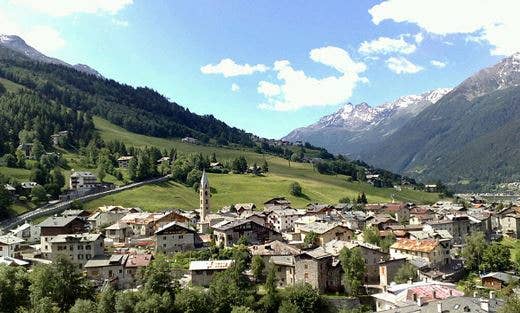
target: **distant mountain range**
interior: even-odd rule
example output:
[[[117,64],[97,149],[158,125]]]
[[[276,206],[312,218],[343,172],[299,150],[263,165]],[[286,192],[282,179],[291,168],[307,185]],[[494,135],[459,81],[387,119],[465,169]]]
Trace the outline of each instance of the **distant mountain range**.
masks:
[[[87,65],[81,64],[72,65],[58,59],[46,56],[32,47],[27,44],[23,39],[18,36],[14,35],[0,35],[0,46],[13,50],[22,54],[35,61],[46,63],[62,65],[73,68],[81,72],[85,73],[99,77],[103,76],[98,72]]]
[[[488,68],[482,70],[467,79],[453,89],[437,89],[418,96],[406,96],[376,107],[371,107],[364,103],[354,106],[348,104],[334,114],[321,118],[316,124],[294,130],[283,139],[291,141],[301,140],[326,148],[332,152],[349,155],[353,158],[359,158],[371,164],[427,181],[442,179],[461,189],[489,188],[499,181],[520,181],[520,53],[517,53]]]

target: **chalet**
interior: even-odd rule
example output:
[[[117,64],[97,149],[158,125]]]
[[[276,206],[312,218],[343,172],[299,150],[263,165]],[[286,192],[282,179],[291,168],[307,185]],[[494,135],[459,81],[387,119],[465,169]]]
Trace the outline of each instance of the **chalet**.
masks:
[[[64,211],[60,214],[64,217],[77,217],[86,220],[90,215],[90,213],[88,211],[80,209],[69,209]]]
[[[295,228],[295,232],[301,234],[301,240],[304,241],[306,236],[310,233],[316,233],[316,244],[323,246],[329,242],[333,240],[350,241],[353,237],[353,231],[347,227],[336,223],[318,222],[314,223],[299,225]]]
[[[202,286],[207,287],[212,282],[213,277],[216,273],[224,271],[232,266],[234,262],[233,260],[212,260],[208,261],[191,261],[189,267],[190,276],[191,280],[191,284],[195,286]]]
[[[125,208],[121,206],[102,206],[95,210],[93,214],[88,217],[87,221],[89,222],[93,229],[99,229],[115,223],[121,219],[121,218],[130,213],[138,213],[142,210],[138,208]]]
[[[428,184],[426,185],[425,186],[425,191],[430,192],[438,192],[438,186],[435,184]]]
[[[410,218],[410,209],[407,204],[403,203],[387,203],[385,204],[369,204],[365,205],[365,210],[368,212],[373,212],[377,215],[378,214],[388,214],[398,222],[408,222]]]
[[[122,156],[117,159],[118,165],[118,167],[123,168],[128,168],[130,161],[135,157],[131,156]]]
[[[47,242],[50,244],[50,252],[47,256],[48,259],[53,260],[59,255],[64,255],[69,257],[72,262],[82,268],[88,260],[96,256],[104,255],[104,236],[101,234],[91,234],[86,233],[82,234],[63,234],[55,236]]]
[[[390,248],[390,254],[391,258],[407,258],[408,260],[419,259],[423,260],[431,267],[441,267],[450,264],[450,245],[446,242],[433,239],[416,240],[412,239],[398,239]]]
[[[339,256],[342,249],[345,248],[350,250],[355,248],[359,248],[365,261],[366,269],[364,283],[379,284],[379,266],[382,261],[389,259],[389,254],[382,251],[380,247],[366,243],[355,241],[350,241],[332,240],[324,245],[325,251],[330,254],[337,258]]]
[[[117,288],[122,288],[125,278],[124,266],[129,255],[115,254],[113,255],[98,255],[88,260],[83,267],[86,273],[87,278],[92,281],[94,286],[101,287],[106,282]]]
[[[198,140],[196,138],[190,137],[185,137],[180,140],[184,143],[195,144],[199,143],[198,142]]]
[[[295,257],[294,280],[295,283],[307,283],[309,284],[321,292],[334,292],[342,290],[342,268],[338,261],[337,263],[331,254],[327,253],[323,247],[319,247],[312,250],[308,250]]]
[[[72,190],[78,190],[82,189],[95,188],[97,185],[97,177],[93,174],[90,172],[85,172],[73,171],[70,176],[69,183],[69,188]]]
[[[24,240],[15,236],[11,234],[6,235],[0,236],[0,257],[9,257],[13,258],[18,256],[15,255],[19,252],[21,243],[22,243],[26,240]]]
[[[45,220],[38,225],[41,234],[40,241],[40,248],[43,258],[50,259],[51,247],[50,242],[53,237],[64,234],[75,234],[84,233],[87,229],[87,222],[75,216],[71,217],[60,217],[50,217]]]
[[[125,242],[127,238],[128,238],[132,235],[132,231],[126,223],[118,221],[118,222],[104,228],[105,232],[106,239],[110,240],[114,243],[121,243]]]
[[[487,288],[492,289],[499,290],[507,286],[512,283],[519,281],[520,277],[508,273],[500,272],[493,272],[485,275],[481,276],[481,281],[483,286]]]
[[[249,246],[248,248],[252,256],[258,255],[266,260],[270,257],[275,256],[293,256],[301,254],[301,250],[293,246],[278,240],[277,240],[263,244]]]
[[[516,238],[516,239],[520,238],[520,214],[516,213],[510,213],[502,216],[499,221],[500,222],[500,226],[504,235],[512,238]]]
[[[176,221],[173,221],[161,227],[155,232],[156,246],[155,248],[156,252],[160,252],[169,253],[192,250],[202,246],[202,241],[196,230],[189,227],[185,224],[180,223]]]
[[[25,223],[19,226],[14,229],[10,230],[10,233],[15,236],[19,238],[24,240],[29,243],[34,243],[39,241],[40,239],[40,227],[34,225],[27,222],[25,222]]]
[[[60,140],[65,139],[66,139],[68,135],[68,131],[60,131],[56,133],[51,135],[51,140],[54,146],[56,146],[60,145]]]
[[[323,204],[319,204],[315,203],[317,204],[311,204],[307,205],[306,214],[309,215],[323,216],[328,215],[332,212],[335,211],[335,207],[333,205]]]
[[[283,239],[282,238],[281,234],[254,221],[248,220],[236,220],[231,222],[225,221],[211,227],[214,229],[213,235],[218,246],[221,244],[227,247],[233,245],[239,241],[241,237],[245,237],[250,244],[261,244],[270,241]]]
[[[276,197],[264,202],[264,207],[267,209],[274,206],[285,207],[289,207],[291,206],[291,202],[284,197]]]
[[[299,219],[304,213],[292,208],[282,208],[273,206],[271,211],[267,215],[267,225],[273,229],[278,232],[293,231],[295,223],[295,221]]]
[[[387,226],[399,224],[397,220],[389,215],[385,214],[378,214],[380,215],[371,216],[367,217],[365,221],[366,226],[370,227],[374,227],[380,230],[384,230],[385,229],[389,227]]]
[[[127,259],[124,266],[125,279],[123,284],[123,288],[131,288],[135,287],[138,280],[139,274],[143,269],[149,266],[153,259],[153,254],[130,254]]]

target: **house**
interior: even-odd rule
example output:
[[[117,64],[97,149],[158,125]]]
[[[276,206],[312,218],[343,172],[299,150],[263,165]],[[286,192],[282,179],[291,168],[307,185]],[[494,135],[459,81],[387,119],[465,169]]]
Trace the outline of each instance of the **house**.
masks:
[[[380,214],[376,215],[370,216],[366,218],[365,225],[369,227],[374,227],[378,229],[379,230],[383,230],[387,228],[388,226],[395,225],[399,224],[397,220],[389,215],[387,214]]]
[[[400,307],[383,311],[381,312],[388,313],[451,313],[468,312],[497,313],[499,310],[505,303],[504,299],[499,299],[494,295],[490,295],[490,298],[464,297],[466,296],[449,297],[444,299],[440,299],[425,303],[416,303],[410,302],[406,304],[402,304]]]
[[[117,159],[119,169],[120,168],[128,168],[130,161],[135,157],[131,156],[122,156]]]
[[[138,213],[142,210],[138,208],[125,208],[121,206],[102,206],[97,209],[94,213],[87,218],[87,220],[90,224],[93,229],[100,229],[109,225],[112,225],[118,221],[124,216],[130,213]]]
[[[30,263],[26,261],[11,257],[4,256],[0,257],[0,265],[11,266],[18,266],[29,267],[30,265]]]
[[[210,168],[214,170],[222,170],[224,167],[222,163],[220,162],[211,162],[210,164]]]
[[[50,259],[51,249],[50,241],[53,237],[64,234],[71,234],[84,233],[87,229],[87,223],[83,220],[75,216],[70,217],[54,216],[48,218],[36,226],[40,227],[40,250],[43,258]]]
[[[267,216],[267,225],[273,229],[278,232],[293,231],[295,221],[301,217],[305,213],[291,208],[287,208],[275,207],[270,211]]]
[[[54,146],[58,146],[60,144],[60,140],[66,138],[68,135],[68,131],[58,131],[60,132],[51,135],[51,140]]]
[[[87,220],[87,219],[90,215],[90,213],[88,211],[80,209],[69,209],[62,212],[61,215],[65,217],[76,216],[82,219]]]
[[[403,203],[387,203],[383,204],[369,204],[365,205],[365,210],[368,212],[373,212],[377,215],[386,214],[390,216],[400,223],[404,222],[408,222],[410,218],[410,209],[407,204]]]
[[[104,255],[104,236],[101,234],[92,234],[85,233],[81,234],[63,234],[55,236],[49,241],[50,249],[49,259],[53,260],[59,255],[64,255],[68,256],[72,263],[76,264],[81,268],[85,265],[87,261],[96,256]]]
[[[232,266],[234,262],[233,260],[211,260],[207,261],[190,261],[189,269],[191,284],[195,286],[202,286],[207,287],[211,282],[215,274],[224,271]]]
[[[492,272],[481,276],[481,281],[483,286],[487,288],[492,289],[499,290],[507,286],[511,283],[519,281],[520,277],[508,273],[500,272]]]
[[[311,204],[307,205],[306,214],[307,215],[313,215],[322,217],[328,215],[333,211],[335,211],[335,207],[333,205],[323,204],[319,204],[315,203],[317,204]]]
[[[295,285],[295,255],[274,255],[270,256],[268,261],[275,269],[277,287],[282,288],[289,286]]]
[[[265,202],[264,201],[264,206],[267,210],[268,209],[273,206],[290,207],[291,203],[291,202],[284,197],[277,197],[270,199]]]
[[[520,238],[520,214],[516,213],[510,213],[502,216],[499,221],[500,222],[500,226],[504,235],[512,238],[516,238],[516,239]]]
[[[438,186],[435,184],[426,184],[425,187],[425,191],[430,192],[438,192]]]
[[[335,261],[332,255],[326,252],[323,247],[319,247],[312,250],[308,250],[295,257],[294,282],[297,283],[308,283],[322,293],[327,292],[334,292],[342,290],[342,268],[339,262]]]
[[[14,229],[10,230],[10,233],[15,236],[19,238],[24,240],[29,243],[34,243],[39,241],[40,239],[40,227],[34,225],[27,222],[25,222],[25,223],[21,225]]]
[[[105,233],[106,239],[110,240],[115,243],[121,243],[125,242],[126,238],[131,237],[132,233],[130,229],[126,223],[119,221],[105,228]]]
[[[149,266],[153,259],[153,255],[149,254],[130,254],[126,260],[124,267],[124,276],[125,278],[122,287],[126,289],[135,287],[138,280],[138,275],[141,270]]]
[[[23,195],[28,196],[31,194],[33,188],[40,185],[38,183],[31,181],[27,181],[25,182],[21,182],[20,185],[22,192]]]
[[[441,267],[450,264],[450,247],[449,243],[433,239],[416,240],[412,239],[400,239],[390,246],[390,258],[407,258],[408,260],[419,259],[423,260],[431,267]]]
[[[372,295],[376,303],[376,312],[423,312],[419,311],[423,306],[438,300],[442,300],[454,297],[460,297],[465,296],[463,292],[457,290],[455,285],[451,284],[434,281],[422,281],[420,282],[399,284],[395,284],[388,286],[385,292],[377,293]],[[400,309],[412,306],[414,310],[405,311]],[[387,311],[389,310],[396,310],[394,311]],[[437,312],[436,310],[432,312]]]
[[[347,227],[336,223],[317,222],[308,224],[298,225],[295,228],[295,232],[300,234],[302,241],[305,241],[305,237],[310,233],[316,233],[316,244],[323,246],[327,243],[333,240],[350,241],[353,237],[353,231]]]
[[[97,177],[93,174],[90,172],[85,172],[73,171],[70,176],[69,183],[69,188],[72,190],[76,190],[92,188],[96,187],[97,183]]]
[[[180,140],[184,143],[195,144],[199,143],[198,142],[198,140],[196,138],[190,137],[185,137]]]
[[[12,234],[7,234],[9,235],[4,235],[0,236],[0,257],[8,257],[15,258],[17,253],[20,251],[20,246],[25,240],[22,239],[17,237]]]
[[[295,256],[300,254],[301,250],[293,246],[278,240],[275,240],[264,244],[256,245],[249,246],[248,248],[252,256],[258,255],[262,257],[266,263],[274,256]]]
[[[129,255],[115,254],[113,255],[98,255],[88,260],[83,267],[86,273],[87,278],[93,282],[95,286],[101,287],[106,281],[117,288],[122,288],[125,276],[124,266]]]
[[[379,276],[379,286],[388,286],[393,282],[396,275],[400,268],[406,264],[406,258],[400,258],[396,259],[382,260],[379,264],[379,270],[378,268]]]
[[[22,143],[17,147],[17,151],[18,150],[22,151],[26,158],[31,158],[32,156],[32,151],[33,143]]]
[[[213,230],[213,234],[217,245],[231,246],[237,243],[240,239],[242,237],[246,238],[249,244],[260,244],[275,240],[281,240],[282,238],[281,234],[252,220],[236,220],[231,222],[227,221],[212,226]]]
[[[192,250],[202,246],[202,241],[196,230],[189,227],[185,224],[180,223],[176,221],[173,221],[159,228],[155,233],[156,244],[155,251],[169,253]]]
[[[161,158],[157,160],[157,164],[161,165],[163,164],[167,165],[171,165],[172,161],[171,163],[171,158],[166,156],[165,157],[161,157]]]
[[[337,258],[339,256],[342,249],[345,248],[350,250],[356,248],[360,249],[362,255],[365,261],[366,270],[364,280],[365,283],[375,284],[379,284],[379,271],[380,263],[385,260],[389,259],[389,254],[382,251],[380,247],[366,243],[355,241],[350,241],[332,240],[325,244],[324,247],[325,251],[330,254]]]

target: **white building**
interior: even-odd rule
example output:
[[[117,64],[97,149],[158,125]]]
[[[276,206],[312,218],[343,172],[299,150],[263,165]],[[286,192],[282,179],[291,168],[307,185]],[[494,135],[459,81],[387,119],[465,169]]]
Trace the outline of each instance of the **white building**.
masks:
[[[274,230],[278,232],[293,231],[294,229],[295,221],[305,214],[305,212],[290,208],[276,208],[269,213],[267,217],[267,224],[271,226]]]
[[[86,262],[96,256],[104,255],[104,236],[101,234],[91,234],[86,233],[82,234],[69,234],[57,235],[50,240],[50,245],[51,251],[50,255],[52,260],[59,255],[67,255],[73,263],[77,264],[81,269],[85,264]]]
[[[21,225],[14,229],[10,230],[11,234],[12,234],[17,237],[24,240],[29,243],[36,242],[40,241],[40,227],[33,225],[29,223],[25,222],[25,223]]]
[[[14,258],[17,251],[19,251],[20,245],[24,240],[17,237],[11,234],[6,235],[0,236],[0,257],[9,257]]]
[[[71,173],[69,181],[69,188],[72,190],[76,190],[95,187],[97,184],[97,177],[93,174],[90,172],[77,172],[75,171]]]

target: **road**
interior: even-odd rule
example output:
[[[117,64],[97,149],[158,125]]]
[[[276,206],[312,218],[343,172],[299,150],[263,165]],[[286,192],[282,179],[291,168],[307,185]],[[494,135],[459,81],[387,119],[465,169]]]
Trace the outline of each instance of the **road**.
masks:
[[[84,196],[68,201],[64,201],[49,205],[44,206],[23,214],[0,222],[0,227],[3,233],[4,232],[19,225],[28,220],[47,215],[55,214],[63,211],[69,208],[75,201],[85,202],[123,191],[148,184],[162,182],[168,180],[172,175],[166,175],[166,176],[129,184],[110,190]]]

